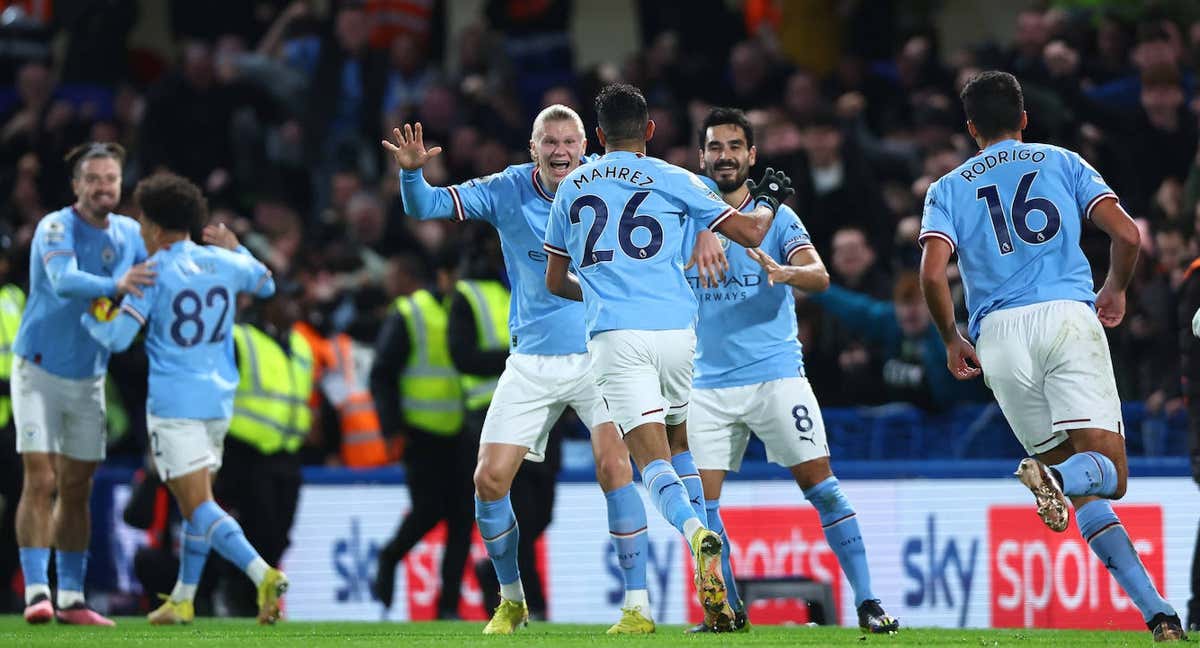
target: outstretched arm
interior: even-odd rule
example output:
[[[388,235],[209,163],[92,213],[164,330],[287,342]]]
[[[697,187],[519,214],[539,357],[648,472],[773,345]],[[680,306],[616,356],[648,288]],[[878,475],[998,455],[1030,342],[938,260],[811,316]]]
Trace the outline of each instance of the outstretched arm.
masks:
[[[423,177],[423,167],[431,159],[441,153],[442,147],[424,148],[422,124],[418,123],[392,129],[394,141],[383,140],[382,145],[394,159],[401,171],[401,196],[406,213],[421,220],[448,219],[465,220],[467,216],[456,187],[434,188]]]

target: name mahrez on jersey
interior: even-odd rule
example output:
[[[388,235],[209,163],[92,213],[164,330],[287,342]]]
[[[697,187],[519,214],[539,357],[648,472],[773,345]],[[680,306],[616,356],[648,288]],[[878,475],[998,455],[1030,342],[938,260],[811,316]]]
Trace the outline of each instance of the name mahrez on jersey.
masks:
[[[655,183],[653,178],[639,170],[634,170],[624,166],[612,165],[605,165],[604,167],[598,166],[592,168],[590,172],[582,173],[572,181],[576,189],[580,189],[592,180],[613,179],[629,182],[640,187],[645,187]]]
[[[1027,148],[1018,147],[1011,151],[1001,150],[993,154],[987,154],[980,157],[967,168],[960,171],[960,175],[970,183],[978,176],[1000,165],[1017,161],[1029,161],[1040,164],[1045,158],[1045,152],[1038,150],[1031,150]]]

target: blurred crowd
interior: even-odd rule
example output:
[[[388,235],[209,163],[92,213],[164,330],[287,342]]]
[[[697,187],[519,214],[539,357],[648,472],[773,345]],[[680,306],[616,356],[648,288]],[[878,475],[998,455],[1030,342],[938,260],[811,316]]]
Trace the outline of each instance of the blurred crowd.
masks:
[[[798,190],[793,202],[831,272],[832,291],[800,299],[798,313],[808,372],[824,406],[909,402],[930,411],[991,398],[983,384],[957,384],[948,375],[914,275],[920,254],[917,237],[924,194],[929,184],[974,153],[956,93],[973,73],[993,67],[1012,71],[1024,85],[1030,124],[1026,138],[1076,149],[1100,170],[1143,229],[1143,249],[1125,323],[1110,334],[1122,399],[1144,401],[1150,413],[1181,409],[1177,293],[1198,250],[1200,182],[1195,71],[1200,60],[1200,7],[1187,3],[1054,2],[1018,12],[1009,42],[980,39],[967,48],[946,52],[933,21],[938,4],[892,0],[815,3],[697,0],[684,12],[652,0],[635,2],[641,47],[631,56],[579,69],[569,34],[573,3],[487,0],[470,26],[448,34],[445,3],[436,0],[299,2],[232,0],[166,3],[174,57],[127,46],[142,5],[132,0],[63,0],[41,15],[16,1],[0,17],[0,108],[0,210],[15,247],[8,281],[24,282],[28,243],[39,218],[71,201],[62,154],[83,140],[119,141],[130,153],[123,175],[127,189],[155,170],[168,169],[192,179],[207,192],[214,220],[226,223],[277,275],[293,282],[301,318],[326,335],[342,331],[370,345],[395,297],[434,280],[434,269],[492,245],[490,229],[405,218],[396,171],[378,143],[398,124],[420,120],[428,142],[446,149],[424,169],[431,185],[458,183],[527,160],[531,117],[546,103],[574,106],[592,128],[591,99],[602,85],[619,79],[642,87],[657,125],[648,153],[693,170],[698,168],[697,124],[712,104],[745,108],[756,128],[760,170],[771,165],[790,173]],[[1107,238],[1093,230],[1083,242],[1098,274],[1106,270]],[[305,459],[321,464],[335,454],[316,425]],[[117,358],[113,373],[145,371],[137,360]],[[139,396],[122,393],[130,419],[138,420]],[[136,456],[141,435],[130,433],[127,449]]]

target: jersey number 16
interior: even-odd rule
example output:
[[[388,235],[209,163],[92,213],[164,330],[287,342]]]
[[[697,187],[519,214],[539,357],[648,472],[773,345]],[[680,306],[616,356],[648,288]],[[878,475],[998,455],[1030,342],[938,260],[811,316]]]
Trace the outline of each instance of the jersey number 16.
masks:
[[[1018,184],[1011,208],[1013,228],[1020,239],[1029,245],[1041,245],[1053,239],[1061,229],[1061,218],[1059,210],[1051,200],[1041,197],[1029,198],[1028,193],[1039,171],[1033,171],[1022,176]],[[1012,238],[1006,220],[997,185],[994,184],[978,188],[977,193],[977,200],[986,200],[1001,255],[1007,255],[1014,251]],[[1034,211],[1041,211],[1046,219],[1046,224],[1040,230],[1034,231],[1028,225],[1029,214]]]

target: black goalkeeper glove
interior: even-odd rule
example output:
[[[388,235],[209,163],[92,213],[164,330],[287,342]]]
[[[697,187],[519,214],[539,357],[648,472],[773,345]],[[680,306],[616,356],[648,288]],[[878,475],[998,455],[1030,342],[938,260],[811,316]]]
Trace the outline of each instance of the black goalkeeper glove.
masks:
[[[781,171],[776,171],[772,168],[767,168],[761,180],[756,184],[752,179],[746,183],[753,201],[765,201],[773,211],[777,211],[780,204],[795,193],[788,176]]]

